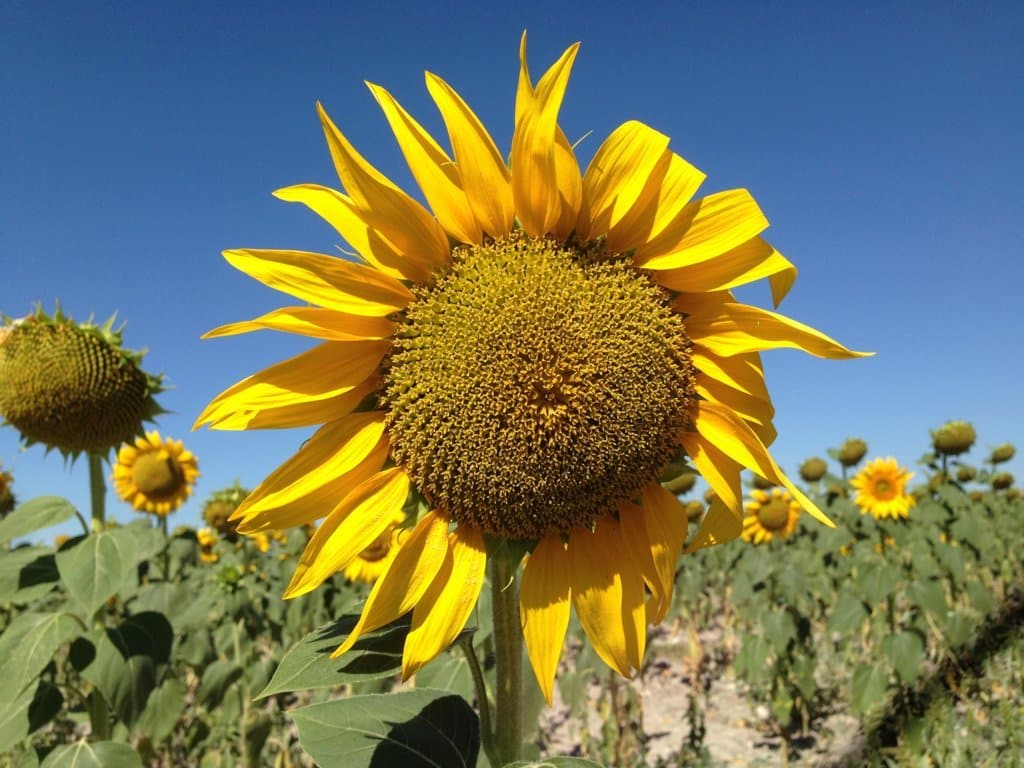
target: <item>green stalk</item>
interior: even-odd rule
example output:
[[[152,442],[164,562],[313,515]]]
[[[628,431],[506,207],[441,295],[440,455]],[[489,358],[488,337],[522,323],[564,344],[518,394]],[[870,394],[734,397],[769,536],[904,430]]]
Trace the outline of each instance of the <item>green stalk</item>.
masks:
[[[99,689],[93,689],[87,700],[87,705],[91,729],[91,735],[94,741],[105,741],[110,739],[110,725],[108,704]]]
[[[492,765],[502,766],[520,759],[523,739],[522,709],[523,705],[522,688],[522,633],[519,620],[518,599],[518,586],[515,580],[515,568],[518,563],[512,563],[506,554],[490,557],[493,619],[496,660],[496,712],[494,742],[497,762],[492,761]]]
[[[473,681],[479,708],[479,714],[481,725],[481,738],[483,749],[492,766],[500,766],[501,764],[495,750],[493,727],[491,721],[491,703],[486,688],[486,684],[481,666],[472,643],[472,636],[464,635],[457,640],[467,660]]]
[[[106,484],[103,472],[102,463],[103,457],[99,454],[89,452],[88,459],[92,516],[92,527],[95,532],[99,532],[105,529],[105,501]]]

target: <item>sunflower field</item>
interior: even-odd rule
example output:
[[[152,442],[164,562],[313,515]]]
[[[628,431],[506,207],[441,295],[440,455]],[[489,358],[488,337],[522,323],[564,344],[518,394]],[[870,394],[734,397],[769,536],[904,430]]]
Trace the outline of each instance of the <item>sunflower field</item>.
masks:
[[[225,485],[205,497],[198,527],[173,523],[201,477],[201,456],[159,429],[165,380],[142,369],[144,354],[124,348],[121,329],[43,310],[0,319],[0,415],[26,450],[51,450],[88,468],[90,507],[82,510],[59,495],[17,500],[17,477],[0,467],[0,676],[11,694],[0,704],[0,764],[21,768],[201,766],[641,767],[742,764],[899,765],[1006,765],[1021,753],[1020,630],[1024,616],[1024,501],[1005,467],[1016,451],[1008,442],[969,464],[978,437],[968,421],[939,426],[914,471],[856,438],[787,470],[771,452],[778,433],[761,354],[787,347],[830,361],[870,357],[776,310],[794,286],[797,268],[764,238],[769,221],[746,188],[696,195],[707,176],[670,148],[669,137],[634,119],[613,129],[584,168],[557,120],[579,47],[573,44],[535,80],[522,35],[511,146],[503,152],[463,98],[441,77],[427,72],[426,86],[449,136],[450,154],[386,89],[368,83],[424,202],[392,182],[357,150],[320,103],[316,111],[342,190],[303,182],[275,191],[280,201],[301,203],[331,226],[347,245],[342,256],[288,249],[233,248],[222,252],[229,265],[293,302],[207,331],[208,340],[270,330],[316,344],[227,386],[196,413],[193,430],[311,429],[296,451],[255,486]],[[741,301],[752,283],[768,288],[772,310]]]

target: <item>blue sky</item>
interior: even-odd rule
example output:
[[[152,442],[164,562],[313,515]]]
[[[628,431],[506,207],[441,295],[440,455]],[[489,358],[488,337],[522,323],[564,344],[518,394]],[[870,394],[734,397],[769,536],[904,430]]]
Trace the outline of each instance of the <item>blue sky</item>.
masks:
[[[510,144],[519,34],[528,29],[531,69],[542,72],[571,42],[583,41],[560,120],[571,141],[592,132],[577,151],[584,162],[617,123],[638,118],[672,137],[672,147],[709,175],[701,193],[747,186],[773,223],[767,236],[801,271],[781,311],[877,357],[854,361],[822,361],[790,350],[766,354],[765,367],[777,410],[775,455],[787,469],[854,434],[866,438],[874,455],[892,455],[912,465],[928,445],[928,430],[953,417],[973,420],[979,435],[976,460],[997,443],[1024,439],[1022,344],[1024,125],[1024,9],[1018,4],[935,3],[595,4],[521,3],[488,10],[461,3],[104,4],[7,2],[0,11],[0,311],[18,317],[40,301],[51,311],[56,299],[75,317],[119,315],[128,347],[147,347],[146,368],[169,377],[160,431],[183,440],[198,456],[202,473],[195,497],[172,520],[195,524],[204,497],[238,478],[251,488],[296,449],[309,432],[189,432],[203,404],[234,381],[305,348],[300,340],[268,333],[200,342],[204,330],[281,306],[288,300],[230,268],[218,254],[227,247],[277,247],[336,253],[337,234],[307,210],[272,199],[271,190],[301,181],[337,185],[313,107],[318,99],[363,154],[408,191],[415,187],[363,79],[384,85],[438,137],[445,132],[422,82],[425,68],[447,79],[477,112],[504,152]],[[88,514],[86,463],[68,467],[38,446],[21,453],[14,429],[0,429],[0,462],[14,473],[18,498],[64,494]],[[107,513],[126,521],[134,513],[111,497]],[[1017,458],[1009,467],[1024,481],[1024,462]],[[767,304],[766,289],[743,296]]]

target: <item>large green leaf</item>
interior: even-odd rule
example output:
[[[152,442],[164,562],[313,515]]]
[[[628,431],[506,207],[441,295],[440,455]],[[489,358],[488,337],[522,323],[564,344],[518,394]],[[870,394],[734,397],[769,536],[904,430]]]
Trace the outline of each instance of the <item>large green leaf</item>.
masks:
[[[941,617],[945,615],[949,608],[943,583],[933,579],[925,580],[917,579],[909,586],[909,593],[911,600],[934,616]]]
[[[868,603],[875,605],[883,601],[896,590],[902,577],[900,569],[888,564],[868,562],[862,565],[858,570],[856,578],[857,584]]]
[[[63,696],[55,686],[48,682],[40,682],[37,687],[27,687],[18,695],[4,702],[0,709],[0,753],[4,753],[27,736],[53,719],[63,704]]]
[[[903,683],[909,685],[916,681],[923,669],[925,647],[922,637],[913,631],[903,631],[883,638],[882,647]]]
[[[220,704],[229,688],[242,677],[244,669],[235,662],[219,659],[208,666],[204,671],[197,695],[201,703],[209,709],[214,709]]]
[[[104,602],[122,588],[130,577],[134,579],[137,548],[136,540],[132,533],[123,529],[96,533],[83,538],[74,546],[64,548],[56,554],[57,567],[64,583],[72,597],[80,604],[86,617],[91,617]]]
[[[51,752],[43,762],[39,768],[143,768],[143,763],[138,753],[126,744],[109,741],[89,743],[83,740],[72,744],[58,747]]]
[[[20,505],[0,521],[0,547],[14,539],[35,531],[62,523],[74,515],[77,509],[65,498],[54,496],[46,496],[33,499]]]
[[[149,696],[156,686],[158,668],[168,662],[173,641],[173,630],[165,616],[154,612],[145,612],[128,617],[116,627],[105,631],[95,640],[92,659],[86,657],[81,670],[83,676],[98,687],[123,722],[129,726],[133,725],[145,709]],[[72,656],[80,657],[81,651]]]
[[[829,631],[845,635],[855,632],[861,627],[868,614],[862,601],[854,595],[848,592],[841,592],[831,611],[831,615],[828,621],[828,627]]]
[[[137,730],[149,738],[152,743],[159,744],[172,732],[185,707],[185,700],[187,689],[184,682],[169,676],[150,696],[143,711],[136,724]]]
[[[0,555],[0,602],[31,603],[53,588],[55,571],[53,553],[49,547],[22,547]]]
[[[83,632],[84,627],[75,617],[66,613],[39,613],[27,612],[15,618],[0,637],[0,680],[5,690],[11,693],[19,693],[34,680],[48,663],[59,648]]]
[[[460,768],[472,768],[476,765],[480,743],[479,721],[475,712],[461,697],[442,691],[420,688],[392,693],[351,697],[303,707],[290,713],[298,728],[301,745],[322,768]]]
[[[886,670],[882,665],[874,664],[861,664],[853,672],[851,683],[852,690],[851,707],[857,714],[864,714],[881,702],[888,687],[888,676]]]

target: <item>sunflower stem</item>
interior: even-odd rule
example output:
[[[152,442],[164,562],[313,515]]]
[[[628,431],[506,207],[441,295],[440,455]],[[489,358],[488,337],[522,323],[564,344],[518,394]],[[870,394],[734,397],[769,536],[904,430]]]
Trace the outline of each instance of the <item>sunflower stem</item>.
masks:
[[[90,452],[88,458],[92,520],[92,529],[97,533],[105,529],[105,498],[106,486],[102,466],[102,455]]]
[[[491,722],[491,703],[487,690],[483,672],[470,635],[464,635],[459,638],[458,642],[467,660],[473,681],[478,704],[481,727],[481,738],[484,751],[492,765],[499,765],[498,756],[495,751],[494,735]]]
[[[497,761],[492,760],[492,765],[502,766],[520,759],[522,747],[522,634],[519,621],[518,598],[518,586],[515,579],[516,564],[507,556],[490,557],[493,621],[496,658],[496,712],[494,742]]]

